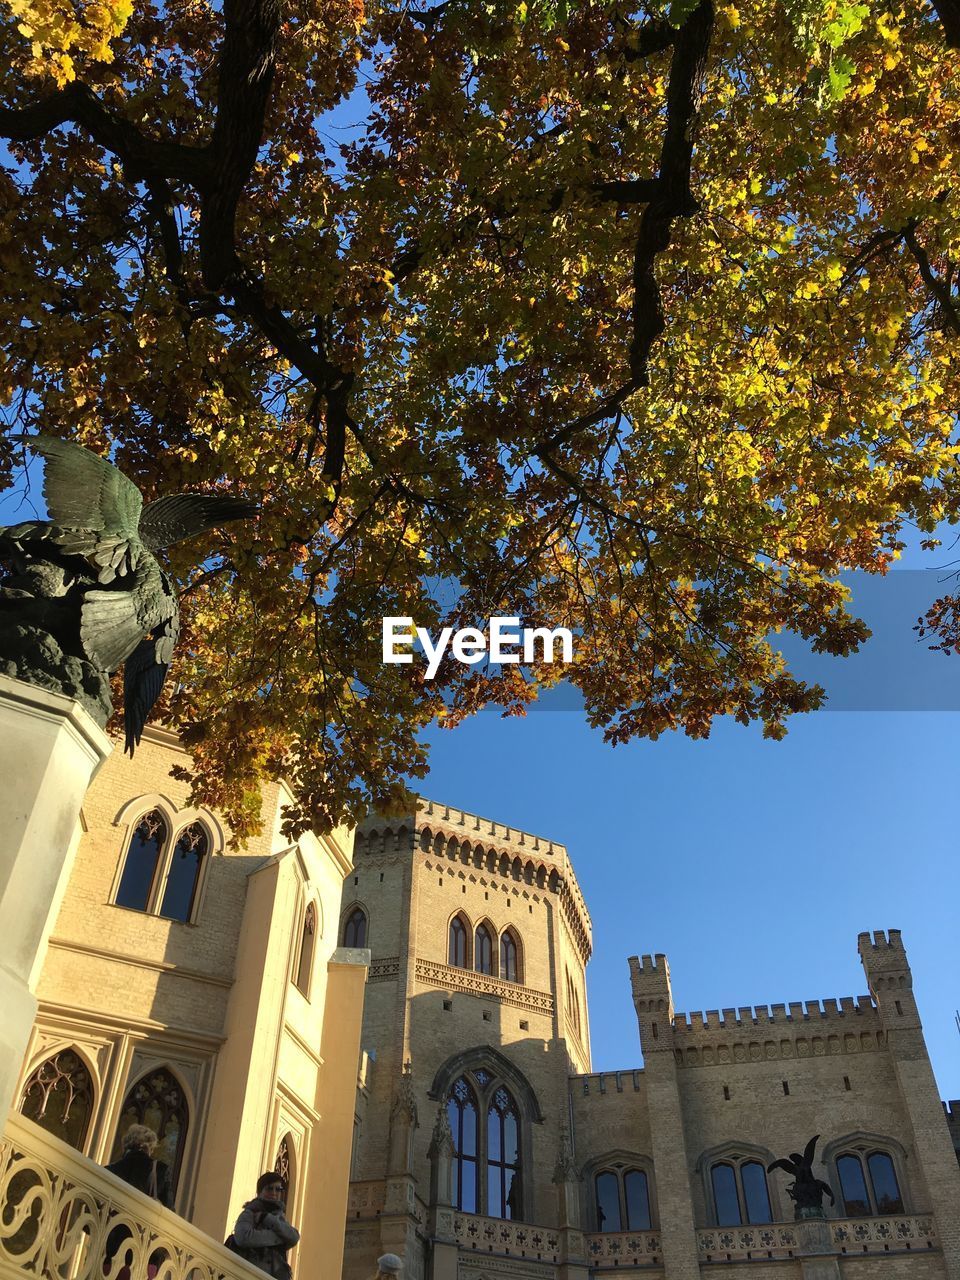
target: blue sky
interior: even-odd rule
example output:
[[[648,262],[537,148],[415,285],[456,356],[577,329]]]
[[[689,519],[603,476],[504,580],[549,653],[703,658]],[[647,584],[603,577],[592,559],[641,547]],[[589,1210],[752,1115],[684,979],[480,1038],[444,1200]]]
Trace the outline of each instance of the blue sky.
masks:
[[[759,730],[722,723],[706,742],[675,736],[610,749],[575,711],[535,709],[524,719],[505,720],[490,711],[453,731],[433,731],[430,776],[420,786],[425,795],[566,843],[592,915],[595,950],[587,971],[594,1070],[637,1066],[641,1058],[626,961],[631,954],[663,951],[670,961],[676,1010],[681,1012],[862,994],[868,989],[857,953],[857,932],[892,927],[902,929],[931,1057],[943,1097],[960,1098],[960,1035],[956,1029],[958,863],[952,805],[960,743],[960,715],[948,712],[821,712],[795,720],[784,742],[763,741]]]

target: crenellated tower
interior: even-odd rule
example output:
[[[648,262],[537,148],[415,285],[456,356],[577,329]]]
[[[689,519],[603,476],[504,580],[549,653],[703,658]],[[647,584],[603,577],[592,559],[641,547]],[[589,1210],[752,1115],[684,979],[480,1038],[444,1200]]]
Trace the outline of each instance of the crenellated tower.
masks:
[[[927,1186],[930,1205],[936,1217],[942,1241],[946,1273],[951,1280],[960,1280],[960,1197],[954,1149],[929,1060],[913,990],[912,975],[899,929],[859,933],[858,951],[877,1008],[904,1105],[912,1129],[915,1149]]]

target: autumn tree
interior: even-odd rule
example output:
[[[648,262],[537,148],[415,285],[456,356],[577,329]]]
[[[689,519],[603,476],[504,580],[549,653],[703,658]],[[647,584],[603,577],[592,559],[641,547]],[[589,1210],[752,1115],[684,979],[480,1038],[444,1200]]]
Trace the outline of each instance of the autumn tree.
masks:
[[[882,574],[901,549],[905,523],[929,532],[957,515],[958,302],[960,121],[957,6],[839,0],[671,0],[448,0],[425,9],[405,0],[165,0],[4,0],[0,130],[8,145],[0,181],[1,390],[10,430],[57,433],[111,454],[150,496],[171,488],[228,488],[264,503],[260,521],[212,539],[200,571],[173,557],[187,629],[166,714],[194,750],[196,797],[222,805],[241,833],[256,823],[254,777],[286,773],[298,792],[288,827],[322,826],[392,800],[425,766],[419,730],[434,719],[450,726],[486,703],[517,713],[561,675],[581,689],[589,718],[613,743],[674,728],[702,737],[722,714],[782,736],[789,714],[818,707],[823,694],[792,677],[776,648],[776,632],[797,632],[818,651],[846,654],[866,637],[837,574],[855,568]],[[421,667],[381,664],[380,617],[407,614],[426,627],[481,625],[494,613],[578,631],[571,667],[466,667],[448,660],[431,683]],[[6,474],[21,454],[7,441]]]

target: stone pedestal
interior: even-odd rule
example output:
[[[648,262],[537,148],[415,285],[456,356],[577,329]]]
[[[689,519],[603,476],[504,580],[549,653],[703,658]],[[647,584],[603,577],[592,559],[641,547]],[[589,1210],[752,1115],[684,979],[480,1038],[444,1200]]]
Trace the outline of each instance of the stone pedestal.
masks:
[[[0,1122],[7,1116],[36,1012],[35,988],[48,937],[75,852],[80,807],[91,780],[112,749],[111,742],[86,711],[73,699],[0,675],[0,1010]]]
[[[840,1280],[839,1262],[836,1256],[829,1224],[823,1219],[811,1218],[797,1222],[797,1230],[803,1280]]]

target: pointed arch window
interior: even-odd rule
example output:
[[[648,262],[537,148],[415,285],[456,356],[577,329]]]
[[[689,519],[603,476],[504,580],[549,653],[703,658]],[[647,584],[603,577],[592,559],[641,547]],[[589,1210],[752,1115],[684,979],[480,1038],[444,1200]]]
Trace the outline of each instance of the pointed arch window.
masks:
[[[343,943],[344,947],[351,948],[362,948],[366,946],[367,930],[367,917],[363,909],[358,906],[351,913],[344,924]]]
[[[732,1162],[720,1161],[711,1166],[710,1174],[717,1225],[722,1226],[770,1223],[772,1217],[766,1172],[762,1163],[753,1159]]]
[[[523,1212],[523,1187],[521,1114],[513,1094],[503,1081],[487,1070],[481,1068],[461,1075],[449,1091],[447,1108],[455,1149],[454,1204],[463,1212],[519,1220]]]
[[[618,1163],[612,1168],[603,1169],[596,1174],[594,1182],[597,1229],[602,1232],[609,1232],[649,1230],[652,1226],[649,1185],[646,1171],[636,1168],[630,1168]]]
[[[450,921],[448,943],[448,961],[449,965],[462,968],[468,967],[467,957],[468,953],[467,942],[468,935],[465,923],[460,916],[456,916]]]
[[[128,1129],[135,1124],[143,1124],[154,1130],[159,1139],[154,1156],[168,1166],[171,1190],[175,1191],[183,1156],[189,1120],[189,1108],[182,1088],[170,1070],[160,1068],[143,1077],[132,1086],[124,1101],[114,1143],[112,1161],[118,1160],[122,1153],[122,1140]]]
[[[35,1069],[25,1084],[19,1108],[23,1115],[78,1151],[83,1151],[93,1108],[93,1083],[87,1066],[73,1049],[65,1049],[48,1058]]]
[[[490,931],[486,926],[481,924],[477,929],[475,934],[474,957],[475,971],[492,976],[493,970],[493,945]]]
[[[142,817],[131,835],[121,876],[114,900],[117,905],[140,911],[148,910],[161,859],[166,847],[168,836],[167,825],[159,811],[154,810]]]
[[[286,1212],[290,1213],[293,1204],[295,1191],[294,1182],[294,1143],[291,1135],[287,1133],[282,1138],[279,1144],[274,1167],[274,1171],[282,1180],[285,1186],[284,1199],[288,1207]]]
[[[507,928],[501,936],[500,943],[500,977],[507,981],[518,983],[522,981],[519,962],[519,949],[517,941],[512,929]]]
[[[904,1204],[894,1162],[889,1153],[881,1150],[868,1152],[845,1152],[836,1158],[836,1164],[844,1215],[848,1217],[881,1215],[904,1212]]]
[[[315,903],[309,902],[304,915],[295,980],[295,984],[304,996],[309,996],[317,928],[317,916]]]
[[[192,923],[196,920],[203,877],[211,848],[210,836],[202,822],[194,822],[174,834],[167,819],[157,808],[143,816],[133,830],[124,855],[123,863],[113,900],[115,905],[184,923]]]

